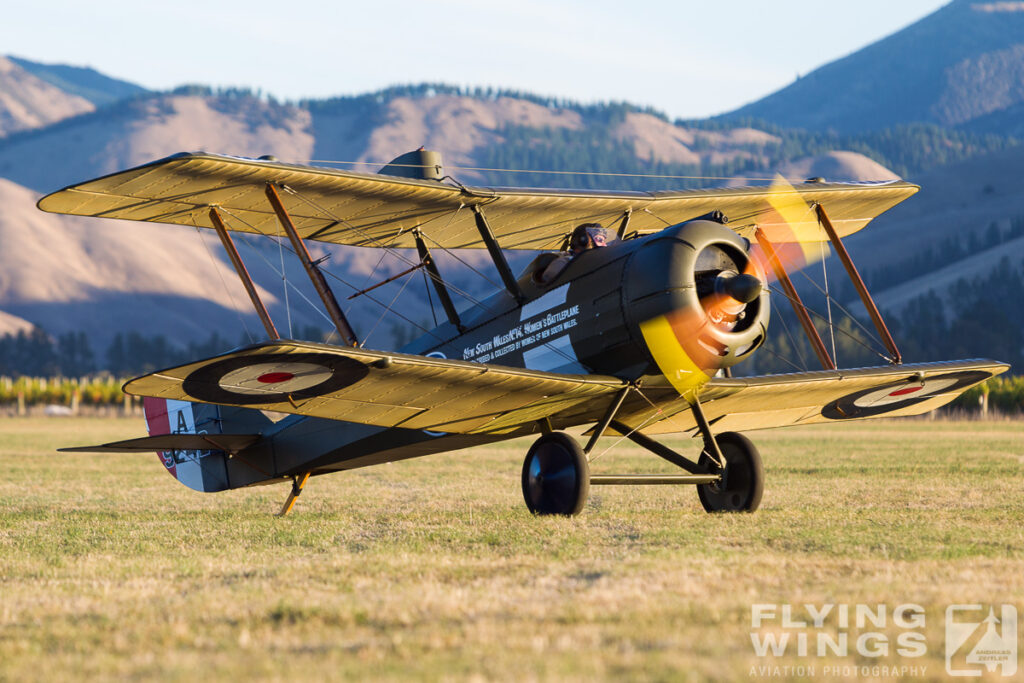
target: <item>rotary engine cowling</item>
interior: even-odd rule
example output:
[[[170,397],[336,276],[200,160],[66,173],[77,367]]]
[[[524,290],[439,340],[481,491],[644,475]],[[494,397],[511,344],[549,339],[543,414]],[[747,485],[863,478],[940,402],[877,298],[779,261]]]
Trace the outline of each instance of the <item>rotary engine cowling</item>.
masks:
[[[763,274],[748,253],[749,243],[723,224],[707,220],[693,220],[669,228],[647,238],[628,262],[623,290],[623,302],[630,328],[636,332],[660,370],[680,391],[698,386],[720,370],[731,366],[752,354],[764,342],[769,316],[769,298]]]

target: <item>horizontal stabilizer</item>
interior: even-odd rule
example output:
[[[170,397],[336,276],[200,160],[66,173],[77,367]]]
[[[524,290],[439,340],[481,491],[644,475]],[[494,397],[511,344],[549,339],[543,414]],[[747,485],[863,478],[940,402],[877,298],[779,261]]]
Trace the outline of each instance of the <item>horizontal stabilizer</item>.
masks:
[[[188,434],[182,433],[150,436],[112,442],[96,446],[83,446],[57,449],[61,452],[130,453],[145,452],[186,451],[205,451],[212,450],[237,453],[259,441],[263,437],[252,434]]]

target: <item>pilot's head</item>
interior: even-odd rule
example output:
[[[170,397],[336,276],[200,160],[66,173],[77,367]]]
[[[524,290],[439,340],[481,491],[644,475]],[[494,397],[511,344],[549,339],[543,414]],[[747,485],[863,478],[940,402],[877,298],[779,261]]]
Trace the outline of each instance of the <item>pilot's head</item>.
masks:
[[[607,232],[601,224],[597,223],[585,223],[576,227],[571,234],[569,246],[572,253],[577,254],[589,249],[606,246],[608,241]]]

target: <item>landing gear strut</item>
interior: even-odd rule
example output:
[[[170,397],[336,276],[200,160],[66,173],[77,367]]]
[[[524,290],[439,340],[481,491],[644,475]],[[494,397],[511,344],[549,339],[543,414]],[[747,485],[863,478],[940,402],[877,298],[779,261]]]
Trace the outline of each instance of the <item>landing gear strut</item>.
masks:
[[[704,444],[698,463],[694,462],[627,425],[613,419],[625,396],[624,391],[612,404],[603,420],[596,426],[585,449],[570,435],[561,431],[549,431],[533,443],[525,458],[522,474],[522,489],[528,509],[536,515],[574,516],[582,511],[591,485],[687,484],[696,486],[700,502],[707,512],[752,512],[758,508],[763,494],[764,472],[759,452],[750,440],[736,432],[713,433],[699,402],[695,401],[690,405]],[[587,455],[609,426],[638,445],[684,470],[688,474],[664,474],[590,475]]]
[[[758,450],[750,440],[741,434],[734,432],[725,432],[714,437],[719,450],[725,461],[725,467],[722,471],[706,451],[702,453],[698,464],[710,472],[721,472],[721,480],[698,485],[697,489],[699,500],[707,512],[752,512],[758,508],[763,492],[764,473],[762,462]]]

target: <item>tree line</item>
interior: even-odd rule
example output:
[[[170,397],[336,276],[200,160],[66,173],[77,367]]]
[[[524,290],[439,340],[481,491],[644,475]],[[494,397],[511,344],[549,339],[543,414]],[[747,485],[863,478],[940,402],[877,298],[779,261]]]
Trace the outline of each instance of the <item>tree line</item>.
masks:
[[[1014,261],[1004,257],[992,270],[984,275],[961,279],[945,290],[925,292],[897,310],[883,310],[884,317],[906,363],[957,359],[988,358],[1011,363],[1011,372],[1020,373],[1024,367],[1024,260]],[[752,359],[738,368],[744,374],[764,374],[821,368],[790,307],[782,296],[774,296],[772,318],[765,344]],[[868,319],[851,319],[834,309],[836,353],[841,368],[885,364],[885,351]],[[815,323],[830,350],[832,337],[824,320],[826,307],[809,292],[804,292],[805,303],[817,312]]]
[[[81,331],[68,332],[54,336],[38,326],[30,330],[0,336],[0,376],[17,377],[79,377],[103,373],[119,376],[139,375],[217,355],[253,342],[244,336],[234,341],[214,331],[206,340],[177,344],[161,334],[145,335],[136,331],[117,333],[101,354],[96,352],[88,335]],[[296,338],[318,342],[324,339],[324,332],[313,325],[297,330]]]

